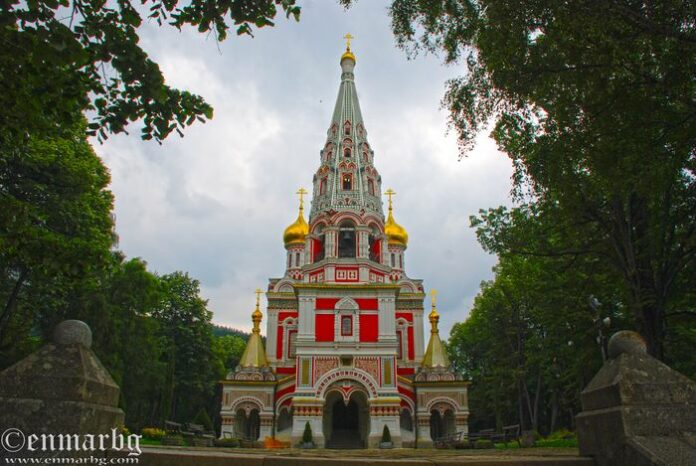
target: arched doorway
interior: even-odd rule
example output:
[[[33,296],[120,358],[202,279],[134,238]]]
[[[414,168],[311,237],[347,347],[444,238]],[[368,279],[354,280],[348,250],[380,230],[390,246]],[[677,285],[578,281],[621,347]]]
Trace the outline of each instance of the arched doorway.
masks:
[[[259,409],[252,409],[248,415],[244,409],[238,409],[235,416],[235,436],[248,440],[258,440],[260,432],[260,424]]]
[[[355,391],[349,395],[347,404],[343,395],[339,390],[327,392],[324,412],[323,427],[327,448],[340,449],[348,449],[365,448],[369,429],[369,410],[366,395],[361,391]]]

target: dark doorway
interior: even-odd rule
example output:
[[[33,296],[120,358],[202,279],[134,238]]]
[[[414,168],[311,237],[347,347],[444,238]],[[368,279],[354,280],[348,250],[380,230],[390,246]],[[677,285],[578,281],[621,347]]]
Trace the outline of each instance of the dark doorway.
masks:
[[[357,403],[351,399],[347,405],[341,398],[332,405],[332,430],[331,437],[326,448],[345,449],[363,448],[364,446],[360,436],[359,423],[359,408]]]

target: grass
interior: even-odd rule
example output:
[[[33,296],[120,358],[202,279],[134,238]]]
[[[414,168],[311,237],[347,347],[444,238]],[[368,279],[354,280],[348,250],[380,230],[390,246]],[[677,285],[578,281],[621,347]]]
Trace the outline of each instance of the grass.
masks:
[[[569,439],[539,439],[535,441],[534,447],[541,448],[578,448],[577,439],[573,438]],[[494,448],[503,450],[508,449],[519,449],[520,447],[517,442],[508,442],[507,445],[503,443],[496,443]]]
[[[161,440],[157,440],[149,439],[143,437],[143,438],[140,439],[140,444],[143,445],[157,446],[161,446],[162,444]]]

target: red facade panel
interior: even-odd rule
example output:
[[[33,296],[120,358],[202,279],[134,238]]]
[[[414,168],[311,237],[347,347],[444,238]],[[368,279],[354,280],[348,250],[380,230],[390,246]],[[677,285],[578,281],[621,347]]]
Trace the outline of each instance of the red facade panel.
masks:
[[[315,341],[320,342],[329,342],[334,341],[334,314],[315,314]]]
[[[336,303],[340,300],[337,298],[317,298],[316,301],[316,306],[315,306],[317,310],[334,310]]]
[[[414,330],[412,326],[408,328],[408,343],[407,341],[408,349],[408,356],[409,360],[413,360],[414,356]]]
[[[362,314],[359,316],[360,332],[360,342],[378,342],[378,314]]]
[[[283,334],[282,327],[278,327],[277,335],[276,350],[276,359],[280,360],[281,358],[282,360],[283,353],[282,355],[283,349]]]
[[[358,305],[360,310],[378,310],[378,300],[373,298],[356,298],[355,301]]]

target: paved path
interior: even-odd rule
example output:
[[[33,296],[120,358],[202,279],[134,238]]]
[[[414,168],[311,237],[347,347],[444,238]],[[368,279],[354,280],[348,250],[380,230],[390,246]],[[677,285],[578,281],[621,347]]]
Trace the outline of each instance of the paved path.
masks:
[[[138,464],[142,466],[344,466],[452,466],[460,465],[469,466],[492,466],[496,465],[513,466],[594,466],[594,461],[590,458],[579,457],[576,449],[539,448],[506,450],[434,450],[430,449],[356,450],[314,450],[284,449],[280,450],[173,447],[143,447],[143,453]]]

